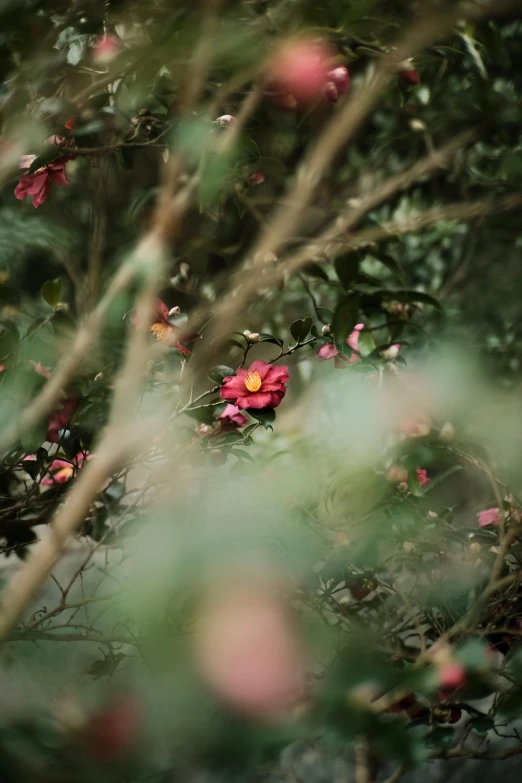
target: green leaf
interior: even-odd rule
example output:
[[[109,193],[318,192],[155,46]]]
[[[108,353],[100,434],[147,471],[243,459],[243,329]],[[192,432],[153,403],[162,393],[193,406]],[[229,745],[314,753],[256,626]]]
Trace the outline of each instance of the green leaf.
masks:
[[[276,416],[276,411],[272,408],[265,408],[261,409],[249,408],[246,412],[258,421],[264,426],[265,430],[269,429],[273,429],[272,425],[275,420]]]
[[[353,255],[337,258],[334,263],[335,270],[339,280],[345,289],[349,289],[352,285],[358,273],[360,261],[358,257],[352,254]]]
[[[31,454],[35,453],[46,439],[47,429],[47,422],[40,422],[37,426],[28,431],[24,432],[20,437],[20,440],[22,447],[26,453]]]
[[[259,424],[255,422],[255,424],[248,425],[243,431],[243,437],[247,437],[254,431],[258,428]]]
[[[31,165],[27,173],[30,175],[34,174],[38,169],[47,165],[64,156],[64,148],[57,145],[52,145],[44,151],[41,155],[37,156]]]
[[[116,160],[118,164],[124,171],[128,171],[132,169],[134,162],[134,156],[133,149],[128,147],[122,147],[117,150],[115,154]]]
[[[353,330],[359,319],[360,301],[360,296],[354,292],[343,297],[339,302],[334,313],[332,324],[332,329],[337,341],[344,343],[347,338]]]
[[[62,282],[61,278],[55,278],[57,279],[47,281],[42,285],[41,292],[43,299],[54,309],[58,303],[59,303],[62,291]]]
[[[495,724],[494,720],[485,716],[481,717],[474,717],[471,722],[474,731],[480,736],[485,736],[494,728]]]
[[[194,409],[185,411],[186,415],[194,419],[200,423],[211,425],[215,423],[214,406],[211,405],[207,406],[201,406]]]
[[[235,374],[235,370],[225,365],[217,365],[208,373],[208,377],[213,381],[218,384],[222,384],[224,378]]]
[[[278,347],[283,347],[283,341],[277,338],[276,338],[269,334],[263,333],[262,332],[259,336],[259,342],[266,342],[274,344],[280,346]]]
[[[297,344],[302,343],[306,338],[310,331],[311,327],[313,323],[313,319],[309,316],[303,319],[299,319],[293,322],[290,327],[290,331]]]
[[[19,335],[15,324],[10,321],[3,321],[0,325],[0,362],[7,358],[12,353],[17,349],[19,342]]]
[[[302,271],[305,274],[318,279],[328,282],[329,278],[326,272],[320,265],[315,263],[311,263],[304,267]]]

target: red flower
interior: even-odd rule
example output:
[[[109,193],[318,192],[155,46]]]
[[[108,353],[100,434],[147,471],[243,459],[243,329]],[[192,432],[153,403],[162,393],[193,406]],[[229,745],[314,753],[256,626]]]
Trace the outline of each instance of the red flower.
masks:
[[[417,478],[419,483],[421,487],[424,487],[431,482],[431,480],[427,475],[427,471],[424,469],[417,468]]]
[[[82,743],[86,751],[97,760],[106,762],[119,758],[132,750],[142,722],[143,712],[141,702],[132,694],[122,694],[92,716],[81,738]]]
[[[415,68],[411,67],[410,68],[406,68],[400,71],[399,74],[402,78],[406,82],[411,85],[418,85],[420,82],[420,74]]]
[[[169,311],[167,306],[162,300],[157,299],[155,309],[149,329],[153,333],[157,340],[163,343],[169,347],[175,349],[184,356],[189,356],[191,352],[184,343],[191,343],[198,339],[199,335],[195,334],[184,334],[180,328],[170,323],[169,317],[179,314],[179,307],[173,308]],[[134,326],[138,327],[140,322],[138,312],[133,317]]]
[[[65,174],[65,163],[67,158],[63,157],[39,169],[32,174],[25,174],[16,187],[14,193],[18,200],[23,200],[28,196],[32,196],[33,207],[38,208],[46,200],[50,192],[52,185],[65,186],[69,184]]]
[[[291,95],[297,102],[308,103],[320,98],[326,83],[331,81],[328,77],[332,52],[324,45],[310,39],[301,40],[289,40],[283,43],[273,57],[268,70],[268,80],[269,88],[274,90],[276,95],[283,96]]]
[[[219,416],[221,424],[221,431],[240,428],[246,425],[248,421],[248,417],[240,411],[240,409],[236,405],[227,404],[225,408]]]
[[[240,409],[255,408],[278,407],[286,392],[285,384],[289,381],[288,367],[275,367],[260,360],[253,363],[248,370],[239,369],[235,375],[226,377],[220,391],[220,396],[224,399],[229,400]]]
[[[65,460],[57,459],[52,461],[48,469],[48,474],[39,482],[43,486],[53,486],[57,484],[61,484],[66,482],[73,477],[75,465],[80,470],[85,460],[91,459],[92,455],[85,456],[80,452],[75,458],[74,463]]]
[[[51,414],[48,421],[48,427],[46,437],[47,441],[53,443],[59,441],[59,432],[67,427],[75,412],[78,402],[77,397],[67,396],[65,392],[58,406]],[[31,360],[30,362],[38,374],[48,379],[51,377],[51,372],[41,364]]]

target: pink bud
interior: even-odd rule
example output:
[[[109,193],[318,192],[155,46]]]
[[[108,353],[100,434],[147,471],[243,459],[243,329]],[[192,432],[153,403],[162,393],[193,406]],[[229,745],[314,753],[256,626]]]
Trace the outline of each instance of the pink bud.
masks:
[[[268,85],[281,95],[291,94],[298,102],[308,103],[320,98],[326,82],[330,81],[327,75],[332,57],[332,53],[326,45],[311,39],[288,40],[282,44],[273,56],[269,65],[267,75]]]
[[[257,185],[262,184],[265,180],[265,176],[264,172],[260,171],[258,171],[253,173],[250,177],[250,181],[252,185]]]
[[[500,512],[498,508],[491,508],[483,511],[479,513],[478,518],[478,523],[479,527],[485,527],[489,525],[498,525],[500,522]]]
[[[180,308],[179,306],[175,306],[169,310],[168,315],[170,317],[176,316],[180,314]]]
[[[414,86],[420,84],[420,75],[418,71],[414,68],[407,68],[399,72],[402,79],[409,84]]]
[[[431,482],[431,480],[427,475],[427,471],[424,469],[417,468],[416,472],[417,474],[417,479],[421,487],[424,487]]]
[[[388,481],[395,483],[399,483],[407,481],[408,475],[406,469],[398,465],[394,465],[388,470],[387,477]]]
[[[234,122],[236,118],[228,113],[217,118],[214,122],[215,125],[222,128],[226,127],[230,125]]]
[[[337,90],[338,94],[343,94],[347,92],[351,85],[351,81],[348,69],[344,66],[340,66],[331,70],[327,74],[328,81],[333,83]]]

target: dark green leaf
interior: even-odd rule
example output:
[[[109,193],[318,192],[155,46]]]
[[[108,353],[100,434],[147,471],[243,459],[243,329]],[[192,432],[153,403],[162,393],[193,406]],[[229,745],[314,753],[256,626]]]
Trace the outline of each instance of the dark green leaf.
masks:
[[[216,383],[221,384],[224,378],[235,374],[235,370],[225,365],[216,365],[208,374],[209,378]]]
[[[28,170],[29,175],[33,174],[40,168],[50,164],[64,155],[64,149],[57,145],[52,145],[35,159]]]
[[[275,420],[276,416],[276,411],[272,408],[266,408],[260,409],[250,408],[246,410],[248,414],[249,414],[263,425],[265,429],[273,429],[272,425]]]
[[[310,263],[302,269],[303,273],[312,277],[328,282],[329,280],[328,276],[326,272],[320,265],[315,263]]]
[[[194,409],[185,411],[186,415],[194,419],[200,423],[211,425],[215,423],[214,406],[202,406]]]
[[[305,319],[299,319],[293,322],[290,327],[290,331],[294,339],[298,344],[304,341],[309,333],[313,322],[313,319],[308,315]]]
[[[262,333],[261,332],[259,341],[262,342],[266,342],[274,344],[280,346],[278,347],[283,347],[283,341],[277,338],[276,338],[269,334]]]
[[[47,281],[42,285],[41,292],[43,299],[54,309],[58,303],[59,303],[62,291],[62,282],[61,278],[55,278],[57,279]]]
[[[46,438],[47,428],[47,422],[42,422],[30,430],[23,433],[20,437],[20,441],[23,448],[26,453],[31,454],[35,453],[39,449]]]
[[[337,306],[333,318],[332,327],[337,342],[344,343],[347,338],[353,330],[359,319],[360,299],[357,294],[353,293],[347,295],[341,299]]]
[[[134,159],[134,153],[132,148],[126,147],[122,147],[117,150],[115,154],[116,160],[118,164],[123,170],[127,171],[133,169]]]
[[[336,273],[339,280],[345,289],[349,289],[352,285],[358,273],[360,260],[358,256],[352,254],[352,255],[337,258],[334,263]]]

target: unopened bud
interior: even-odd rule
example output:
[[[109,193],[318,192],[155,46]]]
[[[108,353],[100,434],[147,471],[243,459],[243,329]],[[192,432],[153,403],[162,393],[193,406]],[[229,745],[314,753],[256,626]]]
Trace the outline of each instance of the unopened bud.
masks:
[[[249,340],[251,343],[255,343],[259,342],[260,336],[260,334],[258,333],[251,333],[249,339]]]
[[[455,435],[455,430],[453,424],[447,421],[442,427],[440,431],[440,439],[446,442],[450,442],[454,439]]]
[[[385,360],[390,361],[394,361],[398,356],[402,347],[398,344],[393,344],[383,351],[382,352],[382,356]]]
[[[330,324],[327,324],[323,326],[321,332],[323,336],[327,335],[331,333],[331,328]]]
[[[103,372],[99,372],[95,377],[94,380],[96,382],[105,380]]]
[[[427,129],[427,128],[424,122],[418,119],[412,119],[409,124],[411,130],[417,133],[424,133]]]
[[[406,554],[410,554],[415,548],[415,544],[413,542],[409,541],[405,541],[404,543],[403,541],[403,547],[404,551]]]
[[[437,513],[430,510],[427,513],[428,518],[432,519],[436,519],[438,518],[438,514]]]
[[[244,330],[243,334],[246,338],[249,342],[252,334],[249,330]]]
[[[69,312],[69,306],[67,303],[63,302],[58,302],[54,308],[56,313],[60,313],[65,314]]]
[[[222,128],[226,127],[230,125],[234,122],[236,118],[228,113],[217,118],[214,122],[215,125]]]
[[[482,547],[481,546],[478,542],[474,542],[470,545],[469,550],[470,554],[476,556],[474,555],[478,555],[481,551]]]
[[[171,308],[168,313],[168,316],[171,317],[178,315],[179,315],[180,311],[180,307],[178,306],[174,306],[176,307]]]

